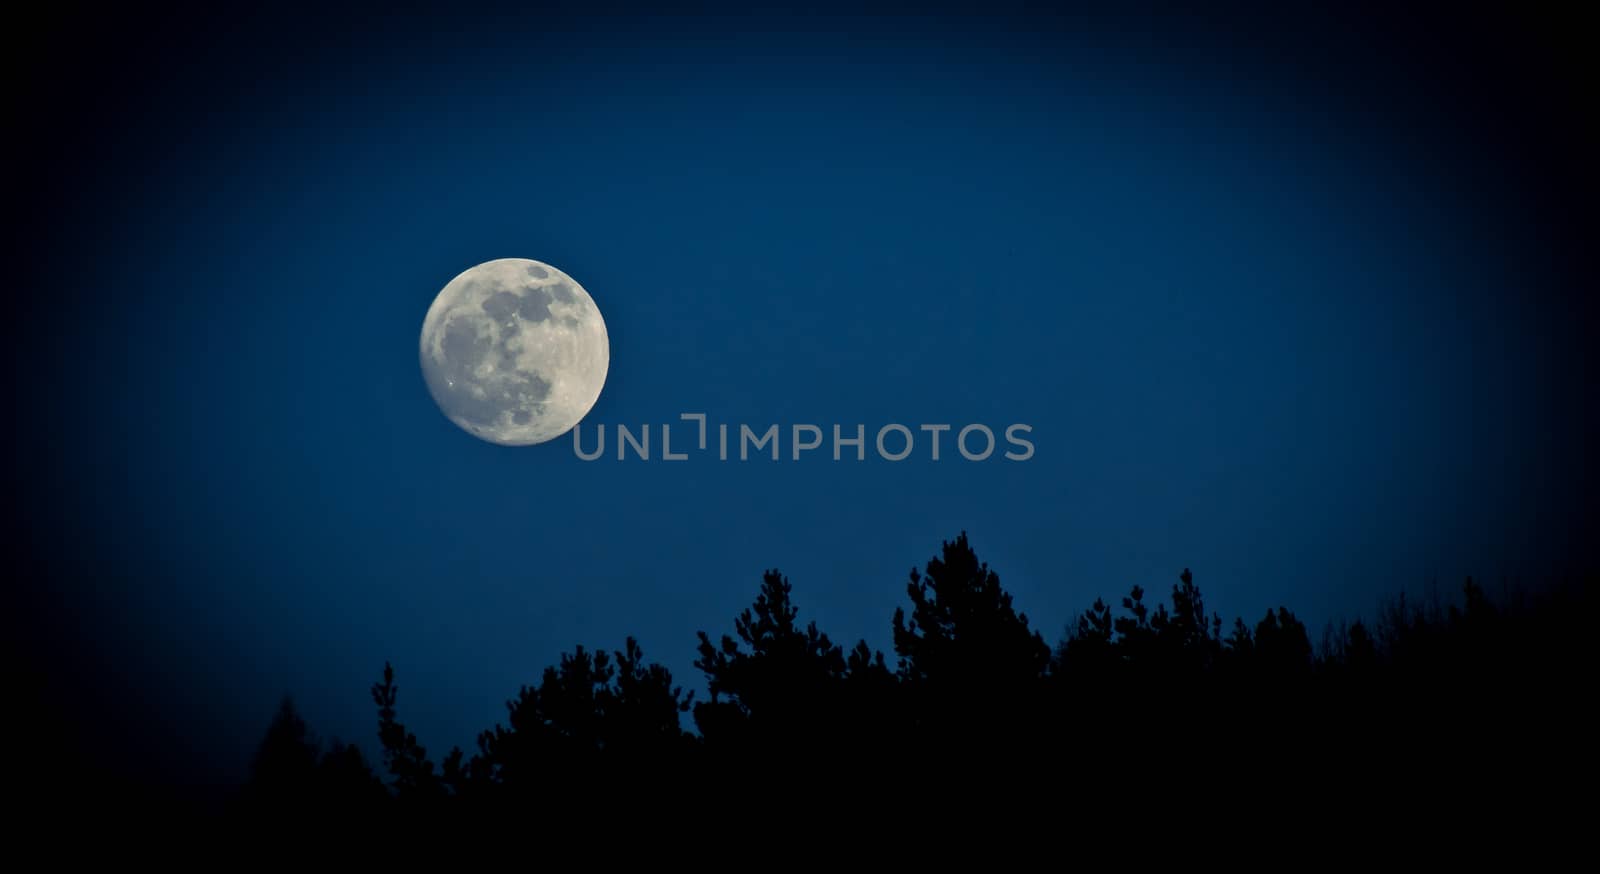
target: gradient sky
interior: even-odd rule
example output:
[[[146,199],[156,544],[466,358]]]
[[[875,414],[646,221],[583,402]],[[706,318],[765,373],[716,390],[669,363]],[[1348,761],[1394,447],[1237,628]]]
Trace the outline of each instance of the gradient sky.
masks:
[[[257,18],[239,22],[114,21],[45,33],[25,105],[43,133],[24,148],[28,288],[14,322],[14,478],[41,619],[36,656],[60,678],[91,676],[156,759],[203,779],[238,777],[281,695],[292,693],[317,732],[373,745],[376,718],[366,689],[390,659],[400,676],[401,714],[438,755],[503,717],[503,702],[576,643],[616,649],[630,633],[692,689],[695,631],[727,632],[770,566],[789,574],[804,614],[840,641],[884,648],[910,571],[963,529],[1052,643],[1078,609],[1139,584],[1164,595],[1186,566],[1226,622],[1286,603],[1312,625],[1370,613],[1384,595],[1474,576],[1537,578],[1581,558],[1592,477],[1592,315],[1562,188],[1561,91],[1513,88],[1493,51],[1471,77],[1393,32],[1382,42],[1361,21],[1141,23],[1117,18],[798,18],[771,14],[622,20],[550,12],[515,16]],[[610,329],[612,367],[587,424],[659,425],[689,411],[737,425],[1030,424],[1037,454],[1025,462],[943,460],[832,462],[825,449],[799,461],[579,462],[568,439],[517,450],[480,443],[450,423],[431,402],[416,361],[421,321],[436,292],[464,268],[501,256],[556,264],[592,293]],[[41,60],[80,40],[94,62],[66,72]]]

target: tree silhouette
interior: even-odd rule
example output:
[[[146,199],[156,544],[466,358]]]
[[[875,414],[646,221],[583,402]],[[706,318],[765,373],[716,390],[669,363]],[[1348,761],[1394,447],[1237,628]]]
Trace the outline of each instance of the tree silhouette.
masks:
[[[753,732],[759,734],[804,732],[801,727],[825,700],[830,684],[841,678],[847,666],[842,650],[811,622],[803,629],[797,625],[798,608],[792,604],[790,582],[774,569],[765,573],[755,603],[735,619],[736,638],[724,635],[719,646],[714,646],[706,632],[699,632],[699,657],[693,664],[706,674],[711,700],[696,708],[696,721],[709,737],[721,731],[726,738]]]
[[[1029,629],[1027,616],[1012,609],[1012,596],[1001,587],[998,575],[976,557],[964,531],[953,541],[944,542],[942,556],[930,559],[923,574],[912,568],[907,591],[913,605],[909,621],[902,607],[896,609],[892,623],[895,653],[899,656],[899,675],[909,683],[948,684],[970,689],[983,684],[1021,685],[1040,678],[1048,665],[1049,648],[1038,633]]]
[[[724,635],[716,646],[706,632],[700,632],[696,665],[706,676],[711,699],[694,707],[695,723],[709,748],[719,755],[718,766],[764,751],[781,750],[816,763],[835,760],[853,750],[860,753],[883,746],[888,732],[889,701],[895,686],[882,654],[873,652],[863,640],[847,655],[811,622],[801,629],[790,582],[776,569],[765,572],[755,602],[734,620],[735,636]]]
[[[367,805],[387,798],[383,785],[366,762],[358,747],[333,741],[326,749],[311,732],[290,698],[284,697],[251,761],[250,775],[241,800],[254,812],[307,817],[320,816],[342,807]]]
[[[922,574],[913,567],[906,591],[913,605],[909,620],[903,609],[896,609],[892,621],[894,648],[899,658],[899,677],[904,685],[913,745],[938,750],[957,742],[990,743],[1007,733],[1038,724],[1024,716],[1038,702],[1037,689],[1049,667],[1050,649],[1038,633],[1030,629],[1026,615],[1016,612],[996,573],[979,560],[963,531],[955,540],[942,543],[942,554],[929,560]]]
[[[284,697],[252,761],[249,789],[253,801],[275,807],[298,803],[310,796],[315,787],[320,754],[305,722],[297,711],[291,698]]]
[[[1192,572],[1185,567],[1172,590],[1172,609],[1169,614],[1162,606],[1150,623],[1158,639],[1163,643],[1162,660],[1171,670],[1191,675],[1208,670],[1212,667],[1221,650],[1221,616],[1207,617],[1202,593],[1193,580]]]
[[[468,758],[461,749],[452,749],[437,771],[424,749],[395,717],[396,689],[392,667],[386,664],[382,682],[373,685],[373,698],[379,709],[379,733],[396,796],[429,805],[460,798],[465,803],[517,802],[531,804],[598,796],[623,772],[676,765],[695,742],[681,728],[679,717],[690,709],[693,694],[673,685],[670,671],[658,664],[645,662],[640,644],[630,636],[620,652],[591,651],[581,645],[561,657],[559,665],[547,668],[538,686],[525,686],[507,704],[507,722],[479,734],[477,753]]]
[[[1112,792],[1134,801],[1166,785],[1204,794],[1221,773],[1208,763],[1267,762],[1337,782],[1355,773],[1406,774],[1413,784],[1455,785],[1490,766],[1470,729],[1511,712],[1545,732],[1538,749],[1573,749],[1591,719],[1572,679],[1587,676],[1595,580],[1498,603],[1469,578],[1457,604],[1421,606],[1402,595],[1383,605],[1375,621],[1329,625],[1317,652],[1301,619],[1281,605],[1252,625],[1235,618],[1227,634],[1187,568],[1171,588],[1170,604],[1155,602],[1136,584],[1115,608],[1099,597],[1069,625],[1055,648],[1045,643],[962,533],[908,578],[908,605],[891,616],[895,667],[863,640],[846,652],[813,622],[802,624],[790,581],[776,569],[764,572],[753,604],[735,616],[731,635],[699,633],[694,666],[704,674],[710,698],[697,703],[630,638],[615,652],[576,647],[506,703],[506,720],[479,734],[475,753],[454,749],[437,765],[397,714],[398,689],[392,664],[372,687],[384,779],[378,778],[355,745],[319,744],[288,698],[282,702],[257,750],[240,809],[300,815],[389,808],[429,810],[505,806],[539,810],[544,822],[583,822],[621,797],[650,809],[723,810],[732,797],[799,804],[824,787],[870,789],[890,774],[900,797],[916,799],[982,778],[1018,782],[1055,774],[1085,792]]]
[[[424,748],[396,717],[397,687],[392,666],[386,662],[382,682],[373,685],[371,692],[373,700],[378,705],[379,721],[378,737],[383,753],[383,761],[393,780],[392,786],[401,798],[425,798],[442,794],[444,788]]]
[[[1312,666],[1312,647],[1305,626],[1286,608],[1280,607],[1275,611],[1270,610],[1257,625],[1254,633],[1253,662],[1257,669],[1277,682],[1293,681],[1308,673]]]

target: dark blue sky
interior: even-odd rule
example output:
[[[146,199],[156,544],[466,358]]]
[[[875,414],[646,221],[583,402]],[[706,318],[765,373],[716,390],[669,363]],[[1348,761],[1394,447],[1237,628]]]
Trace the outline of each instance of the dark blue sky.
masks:
[[[21,384],[13,458],[56,645],[130,701],[132,721],[197,774],[239,774],[281,694],[292,693],[318,732],[371,743],[376,720],[366,690],[389,659],[400,673],[402,717],[439,753],[502,718],[504,701],[575,644],[615,648],[631,633],[690,688],[695,631],[725,632],[770,566],[789,574],[804,613],[837,639],[885,648],[909,571],[963,529],[1052,643],[1077,609],[1138,584],[1163,594],[1186,566],[1226,621],[1285,603],[1316,627],[1434,578],[1450,593],[1464,575],[1537,577],[1570,563],[1585,538],[1592,318],[1544,145],[1545,95],[1451,78],[1397,34],[1378,44],[1322,22],[1302,31],[1111,19],[691,17],[659,20],[461,15],[256,21],[104,40],[102,65],[57,79],[41,71],[34,110],[54,125],[30,150],[35,215],[12,371]],[[514,450],[475,441],[438,413],[417,368],[417,336],[432,296],[461,269],[501,256],[543,259],[583,282],[604,313],[613,347],[609,380],[585,426],[672,422],[683,411],[753,425],[1031,424],[1030,461],[909,460],[738,462],[577,461],[568,440]]]

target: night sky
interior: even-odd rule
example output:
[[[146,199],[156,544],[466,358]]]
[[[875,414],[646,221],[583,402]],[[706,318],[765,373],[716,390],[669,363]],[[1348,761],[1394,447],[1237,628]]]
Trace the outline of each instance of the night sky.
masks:
[[[1226,622],[1287,604],[1318,636],[1325,621],[1371,615],[1384,595],[1456,590],[1465,575],[1532,582],[1592,563],[1595,418],[1592,95],[1580,100],[1574,46],[1557,23],[1332,15],[1040,15],[998,3],[959,17],[694,10],[654,19],[583,5],[480,14],[458,5],[388,17],[282,9],[219,20],[58,14],[10,60],[12,263],[22,264],[7,346],[14,389],[7,437],[17,581],[6,636],[38,707],[37,732],[137,776],[204,785],[239,779],[281,696],[291,694],[317,733],[376,746],[369,685],[394,662],[402,716],[437,755],[503,718],[505,700],[575,645],[618,649],[629,634],[692,689],[695,632],[727,633],[770,567],[789,575],[805,620],[884,650],[908,574],[963,529],[1050,643],[1079,609],[1139,584],[1163,596],[1186,566]],[[608,456],[580,462],[569,439],[515,449],[472,439],[433,405],[417,363],[422,316],[445,282],[474,264],[508,256],[548,261],[582,282],[604,313],[613,353],[604,391],[583,425],[607,424]],[[691,414],[783,432],[783,460],[617,461],[614,431]],[[919,449],[900,464],[876,459],[870,436],[886,423],[987,424],[1001,443],[984,463]],[[830,446],[789,461],[792,423],[867,427],[868,460],[832,462]],[[1030,424],[1033,458],[1005,461],[1004,428]],[[693,425],[676,424],[674,450],[692,444]]]

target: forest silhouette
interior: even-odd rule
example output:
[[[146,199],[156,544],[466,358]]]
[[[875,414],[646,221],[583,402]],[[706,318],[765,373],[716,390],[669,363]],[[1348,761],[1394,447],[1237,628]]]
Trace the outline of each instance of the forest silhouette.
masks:
[[[1328,625],[1316,638],[1287,606],[1271,609],[1254,624],[1208,612],[1199,584],[1185,568],[1163,601],[1137,585],[1115,605],[1096,599],[1050,645],[962,534],[909,576],[906,604],[892,613],[892,654],[875,651],[862,641],[847,649],[812,623],[801,625],[792,585],[777,569],[765,572],[752,605],[733,619],[731,633],[699,632],[695,668],[704,674],[708,695],[699,700],[630,638],[615,652],[576,647],[507,702],[504,720],[479,734],[475,749],[434,756],[405,725],[399,673],[387,663],[371,689],[380,759],[369,762],[355,744],[320,744],[287,699],[261,742],[236,808],[248,811],[473,810],[500,807],[579,811],[624,789],[631,804],[684,811],[731,788],[782,803],[804,805],[808,787],[892,789],[907,793],[1032,782],[1050,792],[1141,795],[1157,784],[1203,795],[1229,783],[1267,803],[1294,783],[1360,794],[1367,787],[1426,786],[1431,792],[1551,772],[1589,743],[1587,632],[1594,622],[1593,580],[1491,595],[1469,577],[1451,603],[1393,598],[1372,620]]]

